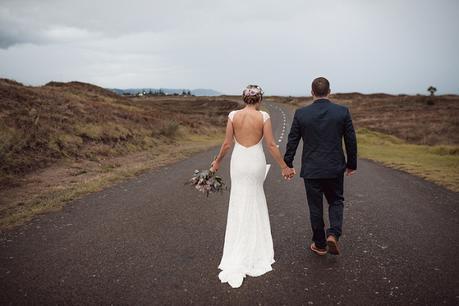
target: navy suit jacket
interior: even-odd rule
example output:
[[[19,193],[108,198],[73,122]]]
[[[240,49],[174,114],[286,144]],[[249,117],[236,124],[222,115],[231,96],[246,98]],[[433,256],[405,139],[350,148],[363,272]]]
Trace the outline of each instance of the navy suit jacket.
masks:
[[[303,141],[302,163],[300,176],[304,178],[335,178],[343,174],[346,168],[357,170],[357,148],[356,137],[350,113],[347,107],[333,103],[327,99],[317,99],[310,105],[297,109],[294,116],[288,139],[284,160],[289,167],[293,167],[293,161],[300,139],[304,140]],[[346,150],[347,162],[343,150],[343,138]]]

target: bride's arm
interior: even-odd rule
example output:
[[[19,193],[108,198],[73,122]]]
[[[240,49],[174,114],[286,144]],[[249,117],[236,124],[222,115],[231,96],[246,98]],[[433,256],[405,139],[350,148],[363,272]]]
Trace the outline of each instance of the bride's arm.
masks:
[[[224,141],[217,156],[211,165],[211,170],[214,171],[218,171],[220,164],[221,161],[231,147],[233,143],[233,128],[232,123],[230,119],[229,118],[227,124],[226,128],[226,132]]]
[[[269,119],[268,118],[264,124],[263,129],[264,140],[268,149],[270,153],[279,165],[282,170],[282,175],[285,177],[291,178],[292,175],[295,174],[295,170],[293,168],[289,168],[287,164],[285,162],[283,158],[277,145],[272,132],[272,127],[271,120]]]

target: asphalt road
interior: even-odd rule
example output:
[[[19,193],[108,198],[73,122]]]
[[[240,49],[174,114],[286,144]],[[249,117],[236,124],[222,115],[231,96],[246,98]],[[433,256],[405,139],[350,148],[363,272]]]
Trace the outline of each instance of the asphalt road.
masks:
[[[219,281],[217,268],[222,253],[229,193],[207,197],[183,184],[196,168],[206,168],[218,149],[213,149],[167,167],[155,170],[70,203],[61,211],[40,215],[27,224],[0,234],[0,305],[36,304],[47,305],[64,304],[195,305],[389,305],[459,305],[459,195],[405,173],[389,169],[372,162],[359,160],[358,174],[345,180],[345,213],[340,256],[320,257],[308,251],[311,235],[304,186],[300,177],[288,183],[282,180],[278,167],[274,164],[264,185],[269,208],[276,262],[272,271],[258,278],[247,277],[240,289],[233,289]],[[293,113],[283,106],[268,104],[277,138],[283,151]],[[220,170],[228,183],[229,155]],[[282,138],[284,114],[287,127]],[[299,152],[295,163],[298,169]]]

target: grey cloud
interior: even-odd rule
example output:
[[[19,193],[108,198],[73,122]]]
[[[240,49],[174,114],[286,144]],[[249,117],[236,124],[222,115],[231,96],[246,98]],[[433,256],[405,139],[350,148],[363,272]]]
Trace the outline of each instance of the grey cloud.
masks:
[[[48,35],[60,29],[73,29],[110,37],[115,37],[142,32],[157,32],[205,28],[215,24],[222,27],[226,24],[241,23],[246,24],[251,22],[284,20],[300,12],[291,5],[301,5],[301,1],[291,1],[290,6],[269,6],[270,1],[253,1],[251,5],[243,1],[188,1],[182,0],[156,2],[147,0],[135,1],[119,1],[101,0],[96,2],[87,0],[77,1],[60,0],[37,1],[29,0],[15,1],[7,0],[0,3],[0,24],[1,28],[0,37],[0,46],[6,47],[19,43],[35,43],[42,44],[57,41]]]
[[[434,83],[442,92],[459,92],[459,60],[456,55],[459,51],[459,38],[455,32],[459,25],[459,21],[455,15],[459,8],[459,2],[451,0],[364,1],[360,0],[303,1],[221,0],[118,1],[18,0],[1,0],[0,5],[0,60],[3,74],[23,82],[44,83],[52,79],[67,80],[78,79],[109,87],[211,87],[227,93],[238,93],[246,83],[258,82],[265,87],[267,93],[290,94],[306,94],[311,77],[323,75],[330,77],[334,90],[372,92],[376,91],[417,93]],[[25,63],[37,65],[37,71],[31,72]],[[36,62],[28,62],[31,56]]]

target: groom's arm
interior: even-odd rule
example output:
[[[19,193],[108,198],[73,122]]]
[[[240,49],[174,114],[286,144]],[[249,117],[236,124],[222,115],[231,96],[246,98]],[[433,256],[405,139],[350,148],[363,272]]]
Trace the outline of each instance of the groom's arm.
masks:
[[[345,118],[344,125],[344,133],[343,133],[346,151],[347,161],[346,166],[348,169],[355,170],[357,169],[357,144],[355,131],[353,126],[352,119],[348,108]]]
[[[290,131],[288,137],[288,142],[286,148],[286,152],[284,156],[284,160],[288,167],[293,168],[293,162],[294,158],[299,142],[301,138],[301,131],[300,124],[298,118],[298,109],[295,113]]]

